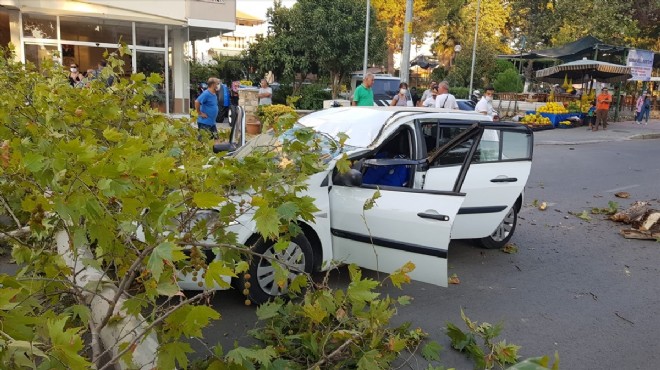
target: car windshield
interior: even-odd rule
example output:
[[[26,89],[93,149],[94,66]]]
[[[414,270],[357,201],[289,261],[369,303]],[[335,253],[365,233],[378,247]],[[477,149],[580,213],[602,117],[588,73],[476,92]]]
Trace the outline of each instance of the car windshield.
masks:
[[[235,152],[234,157],[240,159],[252,154],[256,151],[263,151],[267,152],[281,149],[283,143],[298,140],[296,133],[302,130],[311,130],[300,124],[296,123],[293,127],[277,136],[273,130],[269,130],[266,132],[256,136]],[[331,160],[340,154],[350,149],[349,146],[341,147],[338,142],[326,134],[314,131],[311,140],[307,144],[316,148],[321,160],[326,164]]]

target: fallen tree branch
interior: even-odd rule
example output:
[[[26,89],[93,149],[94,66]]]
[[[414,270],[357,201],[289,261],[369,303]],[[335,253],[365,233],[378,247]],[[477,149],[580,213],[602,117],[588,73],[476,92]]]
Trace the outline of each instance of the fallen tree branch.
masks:
[[[18,229],[14,230],[8,232],[0,231],[0,242],[5,242],[11,239],[15,240],[20,241],[19,238],[26,236],[30,233],[31,230],[29,226],[25,226]]]

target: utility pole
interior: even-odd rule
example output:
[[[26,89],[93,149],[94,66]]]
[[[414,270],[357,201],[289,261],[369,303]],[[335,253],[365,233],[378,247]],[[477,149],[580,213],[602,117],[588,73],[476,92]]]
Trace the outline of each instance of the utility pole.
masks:
[[[370,18],[370,0],[367,0],[366,17],[365,41],[364,51],[363,70],[363,79],[365,78],[367,73],[368,53],[369,36]]]
[[[471,68],[469,90],[470,95],[473,90],[473,84],[476,54],[477,38],[479,21],[480,11],[480,6],[481,0],[478,0],[477,2],[476,19],[474,37],[472,56]]]
[[[400,78],[401,82],[409,83],[410,56],[411,42],[413,6],[413,0],[406,0],[406,9],[404,27],[404,33],[403,44],[402,57],[400,65]]]

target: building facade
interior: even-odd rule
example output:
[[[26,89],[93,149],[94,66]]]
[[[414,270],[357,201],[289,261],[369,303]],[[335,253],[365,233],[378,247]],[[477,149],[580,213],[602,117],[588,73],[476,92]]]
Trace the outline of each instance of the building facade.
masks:
[[[18,60],[39,64],[45,58],[57,58],[65,67],[74,62],[82,72],[97,68],[105,53],[116,50],[118,43],[123,42],[131,48],[133,54],[125,57],[125,75],[138,72],[163,74],[165,82],[159,89],[157,97],[162,110],[171,113],[188,113],[190,102],[190,93],[188,60],[192,57],[191,46],[196,40],[208,39],[236,29],[236,0],[33,0],[0,0],[0,45],[14,44]]]

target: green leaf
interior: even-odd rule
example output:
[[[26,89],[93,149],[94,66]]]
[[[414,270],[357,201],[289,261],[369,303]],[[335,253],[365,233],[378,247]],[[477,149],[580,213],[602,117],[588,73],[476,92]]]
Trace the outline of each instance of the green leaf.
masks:
[[[26,154],[23,160],[23,166],[29,171],[34,173],[42,170],[45,166],[45,162],[46,158],[38,153],[31,152]]]
[[[358,362],[357,367],[360,370],[381,370],[381,365],[380,367],[377,360],[380,355],[379,350],[370,350],[372,351],[365,352],[362,356]]]
[[[20,289],[9,288],[7,287],[2,287],[0,290],[0,310],[10,310],[14,308],[18,303],[13,299],[20,293]]]
[[[402,306],[405,306],[410,304],[412,300],[412,297],[408,296],[401,296],[397,298],[397,302]]]
[[[425,345],[422,349],[421,353],[424,359],[428,361],[440,361],[440,353],[443,348],[437,341],[431,341]]]
[[[277,212],[280,218],[286,220],[295,220],[297,217],[299,209],[296,203],[292,202],[287,202],[283,203],[277,208]]]
[[[377,298],[380,294],[371,291],[378,286],[378,282],[370,279],[366,279],[364,280],[354,281],[350,283],[347,289],[347,293],[348,297],[351,301],[358,302],[370,302]]]
[[[446,323],[446,335],[450,338],[452,346],[455,349],[462,351],[470,344],[475,342],[472,336],[465,333],[458,327],[451,323]]]
[[[256,227],[260,234],[265,238],[277,237],[279,232],[279,227],[280,223],[277,211],[274,209],[266,206],[262,206],[257,209],[255,213],[253,218],[256,223]]]
[[[550,369],[555,370],[559,370],[559,358],[557,353],[555,353],[555,361],[552,367],[550,367],[550,358],[547,356],[533,358],[529,358],[507,368],[509,370],[548,370]]]
[[[169,242],[163,242],[156,247],[152,252],[148,260],[147,267],[148,269],[156,280],[160,280],[160,275],[162,274],[165,261],[172,261],[173,252],[176,247],[173,243]]]
[[[577,217],[585,221],[591,221],[591,216],[590,218],[589,213],[585,210],[584,209],[581,213],[577,214],[576,213],[576,218]]]
[[[245,365],[246,361],[251,362],[255,361],[261,364],[266,366],[270,365],[272,359],[276,357],[277,353],[271,345],[267,347],[262,349],[254,349],[242,347],[239,347],[232,350],[227,354],[227,358],[232,362],[238,364]]]
[[[219,195],[213,193],[207,192],[198,192],[193,195],[193,201],[197,207],[202,208],[211,208],[219,206],[225,199],[225,198]]]
[[[393,272],[390,276],[390,280],[392,281],[393,285],[400,289],[401,289],[402,284],[406,283],[410,283],[411,279],[408,273],[413,272],[416,266],[412,262],[408,261],[399,269]]]
[[[380,198],[381,196],[380,189],[377,189],[371,197],[366,200],[363,206],[363,210],[366,211],[372,209],[375,205],[376,207],[376,200]]]
[[[167,343],[160,345],[158,353],[158,368],[165,369],[176,369],[178,363],[179,368],[187,368],[188,362],[187,354],[194,352],[188,343],[182,342],[174,342],[172,343]]]
[[[67,317],[57,319],[52,319],[47,321],[48,334],[52,345],[52,351],[53,355],[70,369],[88,369],[92,364],[79,354],[83,348],[82,339],[78,332],[79,330],[75,328],[63,330],[68,319]]]
[[[306,317],[310,319],[313,323],[318,324],[322,322],[328,316],[328,312],[323,309],[317,301],[313,304],[305,304],[303,307],[303,311]]]
[[[208,266],[206,270],[205,278],[205,282],[207,289],[212,289],[216,283],[220,288],[229,288],[230,284],[222,278],[225,277],[237,277],[237,275],[226,265],[224,261],[212,261]]]
[[[113,128],[109,127],[108,127],[103,131],[103,135],[105,139],[111,142],[118,142],[122,140],[124,136],[124,134]]]
[[[272,302],[268,302],[261,305],[256,309],[256,314],[259,320],[266,320],[278,316],[280,310],[283,304],[282,302],[274,301]]]

